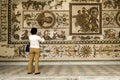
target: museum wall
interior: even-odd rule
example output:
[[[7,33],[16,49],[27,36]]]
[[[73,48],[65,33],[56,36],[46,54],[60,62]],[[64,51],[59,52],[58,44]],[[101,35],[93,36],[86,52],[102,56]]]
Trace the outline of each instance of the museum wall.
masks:
[[[34,27],[38,28],[38,36],[43,35],[46,41],[44,43],[40,43],[41,48],[40,49],[40,60],[43,61],[78,61],[87,60],[85,61],[94,60],[120,60],[120,0],[0,0],[0,61],[24,61],[28,60],[29,54],[28,52],[25,52],[25,48],[27,43],[28,43],[28,37],[30,34],[30,30],[33,26]]]

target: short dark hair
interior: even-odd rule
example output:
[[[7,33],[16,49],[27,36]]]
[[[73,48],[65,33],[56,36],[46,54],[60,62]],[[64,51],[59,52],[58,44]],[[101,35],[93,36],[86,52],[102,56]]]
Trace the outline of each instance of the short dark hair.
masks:
[[[31,34],[36,34],[37,32],[37,28],[32,28],[31,30]]]

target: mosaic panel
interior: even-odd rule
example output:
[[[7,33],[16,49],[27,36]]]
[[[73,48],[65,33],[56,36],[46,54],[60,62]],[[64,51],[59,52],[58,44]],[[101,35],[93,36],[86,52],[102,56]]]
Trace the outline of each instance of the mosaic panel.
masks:
[[[101,4],[95,3],[71,3],[70,6],[70,34],[73,35],[79,35],[79,34],[83,35],[87,34],[91,35],[90,34],[94,35],[97,34],[101,34]]]
[[[29,28],[33,27],[33,26],[38,28],[39,29],[45,28],[46,29],[50,29],[48,28],[53,29],[61,29],[59,28],[64,29],[68,28],[69,24],[69,15],[68,11],[63,10],[65,11],[59,11],[55,10],[57,11],[52,11],[52,12],[47,10],[45,11],[33,11],[35,12],[31,11],[24,11],[23,14],[23,18],[25,19],[22,20],[23,22],[22,21],[23,25],[22,24],[23,28]],[[47,21],[44,21],[44,17],[48,18],[49,21],[46,23],[44,23]],[[42,17],[43,15],[43,19]],[[42,22],[43,20],[44,22]]]
[[[91,43],[104,43],[103,41],[108,44],[116,43],[117,45],[120,41],[119,39],[118,41],[120,34],[120,30],[118,29],[120,24],[119,21],[119,8],[116,2],[112,2],[113,6],[110,6],[112,5],[106,1],[108,0],[101,2],[103,1],[97,0],[64,0],[42,0],[44,1],[38,0],[22,0],[20,1],[8,0],[9,1],[8,9],[9,7],[8,14],[9,14],[8,19],[9,19],[8,26],[8,43],[11,44],[19,44],[26,43],[28,40],[28,38],[31,26],[32,27],[37,27],[39,31],[38,30],[38,35],[42,35],[41,34],[45,36],[46,42],[44,42],[48,44],[57,43],[55,44],[63,43],[67,44],[70,43],[68,42],[73,43],[73,39],[74,40],[76,40],[76,42],[74,41],[75,44],[77,42],[84,44],[85,43],[93,44]],[[77,17],[77,13],[79,13],[80,11],[80,15],[81,16]],[[81,19],[82,15],[83,16],[85,20]],[[108,29],[103,29],[106,28]],[[110,29],[113,28],[115,29]],[[78,38],[80,39],[75,39]],[[84,39],[83,41],[81,40]],[[95,40],[98,39],[100,40]],[[96,41],[98,42],[93,42]],[[109,14],[108,12],[109,10]],[[117,38],[117,42],[116,40]]]

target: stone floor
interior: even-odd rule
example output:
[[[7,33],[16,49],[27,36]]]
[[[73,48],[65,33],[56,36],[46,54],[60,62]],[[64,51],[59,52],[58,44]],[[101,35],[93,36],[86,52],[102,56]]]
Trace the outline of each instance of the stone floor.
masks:
[[[40,69],[41,74],[36,75],[32,74],[27,74],[27,65],[0,65],[0,80],[120,80],[120,65],[42,65],[39,67]]]

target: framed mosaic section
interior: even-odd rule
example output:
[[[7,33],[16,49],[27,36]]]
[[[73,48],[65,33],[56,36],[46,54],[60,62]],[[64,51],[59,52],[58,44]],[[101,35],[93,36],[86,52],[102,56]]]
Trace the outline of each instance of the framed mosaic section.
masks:
[[[25,44],[28,40],[28,36],[30,35],[30,31],[31,27],[37,27],[38,29],[38,35],[44,35],[46,40],[45,44],[60,44],[58,43],[66,44],[73,43],[74,41],[75,45],[77,42],[81,44],[90,43],[88,44],[96,43],[94,44],[103,43],[107,44],[112,43],[117,43],[114,37],[115,36],[111,37],[110,35],[113,30],[110,29],[111,30],[109,33],[109,29],[108,29],[107,34],[104,28],[108,27],[102,25],[102,21],[104,20],[104,15],[102,19],[102,11],[101,7],[102,4],[98,2],[89,3],[80,3],[74,2],[76,3],[69,3],[71,2],[67,0],[62,2],[62,6],[58,5],[57,4],[61,2],[62,1],[56,1],[48,0],[41,2],[44,3],[45,3],[44,6],[40,6],[42,4],[39,4],[39,8],[32,4],[37,3],[41,3],[40,0],[35,1],[33,0],[22,0],[18,1],[12,0],[8,0],[8,40],[8,44]],[[119,23],[119,13],[118,11],[114,11],[114,17],[116,14],[116,25],[120,24]],[[65,8],[64,10],[63,5],[64,4],[69,5],[69,8],[67,9]],[[52,3],[54,3],[58,6],[55,8],[55,5],[53,9],[53,7]],[[115,30],[113,34],[118,35],[119,30],[116,34]],[[51,5],[48,5],[48,1],[51,4]],[[29,2],[29,6],[25,6],[28,5],[28,1]],[[105,14],[106,12],[107,11],[103,11]],[[112,27],[109,26],[108,28],[112,28]],[[104,35],[109,35],[109,37],[107,36]],[[111,39],[113,40],[109,40],[109,38]],[[57,9],[62,8],[59,10]],[[105,18],[106,20],[106,15]]]
[[[40,11],[36,11],[32,12],[34,11],[28,11],[30,10],[26,11],[27,10],[23,11],[23,12],[22,27],[28,29],[32,27],[37,27],[39,29],[56,29],[54,28],[59,29],[64,29],[68,28],[69,24],[69,12],[66,10],[60,10],[62,11],[54,10],[52,11],[48,10]]]
[[[90,35],[97,34],[101,34],[101,29],[102,31],[101,26],[101,16],[102,18],[101,14],[102,16],[101,11],[102,11],[101,8],[101,4],[97,3],[70,3],[70,34],[73,35],[85,35],[90,34],[88,35],[92,34]]]
[[[8,43],[11,44],[25,44],[28,40],[28,35],[30,35],[30,30],[33,26],[34,27],[38,28],[38,35],[42,35],[46,36],[45,39],[50,43],[51,39],[52,41],[54,40],[61,41],[66,38],[64,37],[67,36],[68,36],[69,30],[69,11],[67,10],[63,10],[62,5],[63,2],[64,3],[67,1],[54,1],[50,0],[42,1],[42,2],[39,0],[35,1],[29,0],[24,0],[18,1],[12,0],[8,0],[8,32]],[[56,4],[55,8],[55,10],[51,4],[49,7],[48,3],[51,3],[53,2],[57,3]],[[55,35],[59,35],[57,37],[60,39],[56,39]],[[62,8],[61,10],[57,10],[59,7]],[[38,3],[39,7],[38,8],[37,4],[34,3]],[[58,5],[58,3],[60,3],[62,4],[60,5]],[[44,6],[42,5],[40,4],[44,4]],[[54,9],[52,10],[51,10],[52,8]],[[28,5],[30,6],[27,6]]]
[[[34,26],[40,26],[42,28],[52,28],[55,24],[55,20],[56,22],[55,18],[56,20],[54,13],[50,11],[42,11],[36,12],[38,11],[33,12],[32,10],[32,12],[28,11],[24,11],[23,14],[24,19],[23,20],[23,27],[26,28],[24,27],[30,28]]]

